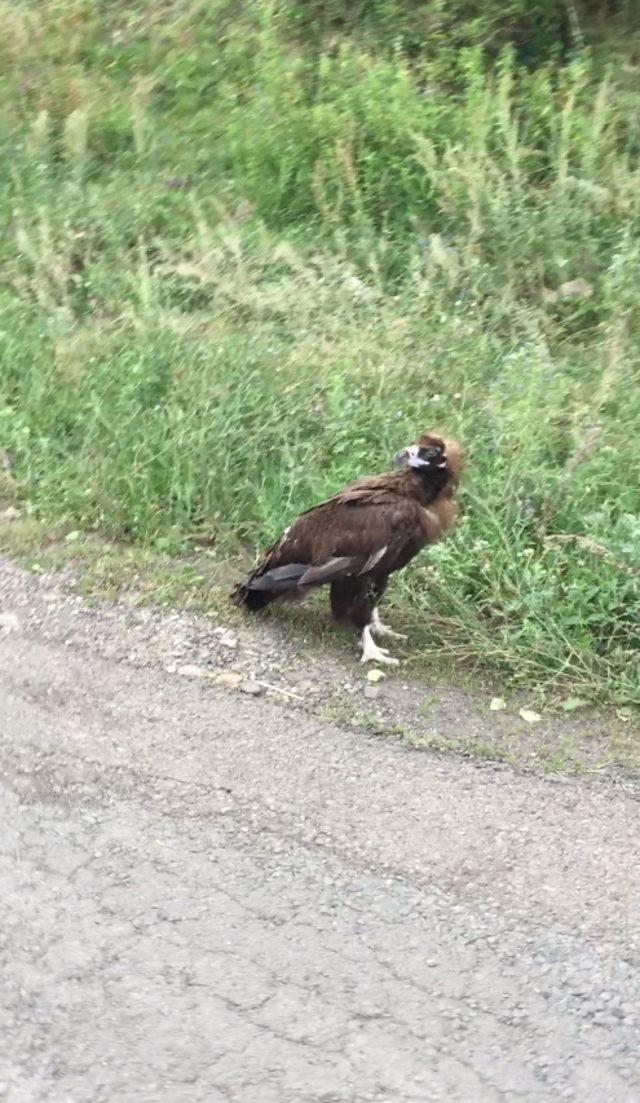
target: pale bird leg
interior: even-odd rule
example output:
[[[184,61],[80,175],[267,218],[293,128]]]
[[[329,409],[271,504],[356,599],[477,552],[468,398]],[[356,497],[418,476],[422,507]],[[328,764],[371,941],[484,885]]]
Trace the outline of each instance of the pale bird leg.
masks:
[[[363,663],[371,661],[392,665],[398,665],[399,660],[390,656],[387,650],[377,646],[371,634],[371,628],[368,624],[364,629],[362,635],[362,646],[363,652],[361,660]]]
[[[371,627],[371,631],[379,636],[383,638],[392,638],[402,640],[406,640],[408,636],[396,632],[388,626],[381,622],[377,607],[373,609]]]

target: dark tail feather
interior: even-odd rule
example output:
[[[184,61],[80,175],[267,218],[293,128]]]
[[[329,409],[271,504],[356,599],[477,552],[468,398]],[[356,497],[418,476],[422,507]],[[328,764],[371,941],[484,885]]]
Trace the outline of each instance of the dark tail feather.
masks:
[[[271,603],[278,595],[267,591],[258,591],[250,589],[248,585],[243,583],[236,586],[230,596],[232,603],[237,606],[241,606],[252,612],[256,612],[262,609]]]
[[[286,565],[270,569],[259,575],[250,578],[247,584],[249,589],[253,591],[264,591],[283,592],[297,587],[299,581],[308,569],[308,564],[291,563]]]
[[[277,599],[287,593],[297,590],[299,581],[302,576],[308,568],[308,564],[289,564],[283,567],[275,568],[262,574],[252,576],[245,583],[241,583],[236,586],[231,595],[231,600],[235,605],[244,607],[250,611],[258,611],[264,608]]]
[[[350,574],[359,564],[359,560],[355,557],[343,557],[333,557],[320,564],[310,566],[304,573],[300,581],[301,586],[316,586],[323,585],[340,576]]]

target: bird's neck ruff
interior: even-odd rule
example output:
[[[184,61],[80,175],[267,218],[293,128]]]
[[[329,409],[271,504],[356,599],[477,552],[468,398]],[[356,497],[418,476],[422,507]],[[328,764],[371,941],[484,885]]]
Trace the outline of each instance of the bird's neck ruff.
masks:
[[[398,480],[402,485],[406,495],[415,499],[423,506],[428,506],[438,498],[451,480],[450,474],[446,469],[430,468],[423,469],[406,469],[397,476]]]

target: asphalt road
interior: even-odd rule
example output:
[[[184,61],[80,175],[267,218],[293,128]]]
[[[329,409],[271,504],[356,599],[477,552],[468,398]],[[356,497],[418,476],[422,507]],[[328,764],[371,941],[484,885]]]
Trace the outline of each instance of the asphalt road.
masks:
[[[12,1103],[436,1103],[556,1102],[635,1103],[640,1100],[640,841],[638,794],[624,787],[517,775],[506,769],[412,751],[398,743],[341,730],[267,698],[254,699],[126,659],[133,629],[118,610],[106,615],[40,589],[5,564],[0,582],[0,1099]]]

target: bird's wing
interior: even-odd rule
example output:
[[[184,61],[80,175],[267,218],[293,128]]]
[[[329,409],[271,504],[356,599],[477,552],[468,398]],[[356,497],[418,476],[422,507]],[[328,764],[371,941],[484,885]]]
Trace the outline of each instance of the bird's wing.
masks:
[[[299,516],[267,553],[249,581],[250,589],[283,590],[299,586],[319,586],[345,575],[364,575],[370,573],[387,573],[403,565],[426,541],[423,512],[416,502],[395,492],[391,480],[382,477],[361,480]]]

